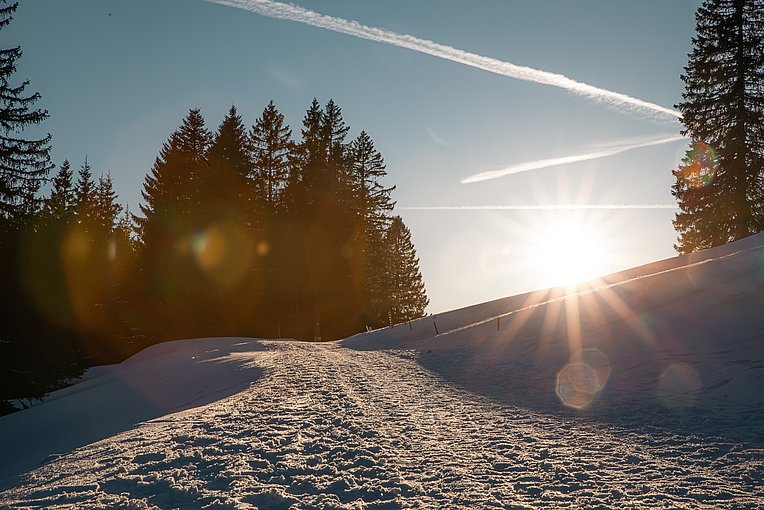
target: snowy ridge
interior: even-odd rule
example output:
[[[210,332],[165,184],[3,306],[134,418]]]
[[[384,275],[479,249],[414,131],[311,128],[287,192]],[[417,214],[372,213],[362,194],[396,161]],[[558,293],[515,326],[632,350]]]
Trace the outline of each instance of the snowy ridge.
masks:
[[[477,305],[345,339],[342,345],[358,349],[404,348],[423,351],[422,364],[446,377],[478,392],[505,399],[511,393],[523,393],[523,402],[535,407],[556,408],[560,402],[558,373],[571,363],[580,364],[580,356],[596,357],[596,363],[607,366],[608,377],[583,407],[621,415],[625,406],[636,412],[661,408],[701,410],[733,417],[742,412],[764,415],[764,322],[764,235],[759,235],[692,255],[673,258],[599,278],[572,290],[548,289]],[[461,357],[461,366],[443,362],[446,356],[438,351],[451,351]],[[516,380],[514,385],[501,380],[501,374]],[[761,434],[764,423],[761,428],[749,432]]]

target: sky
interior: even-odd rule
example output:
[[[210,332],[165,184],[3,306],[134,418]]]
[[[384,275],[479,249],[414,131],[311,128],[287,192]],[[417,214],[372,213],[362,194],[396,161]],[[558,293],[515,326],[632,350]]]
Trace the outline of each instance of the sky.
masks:
[[[26,134],[51,132],[54,163],[68,159],[78,168],[86,156],[96,175],[109,171],[121,200],[137,213],[143,181],[161,147],[191,107],[200,107],[210,129],[215,129],[233,103],[250,127],[272,99],[296,134],[313,96],[324,104],[332,97],[341,108],[352,138],[365,129],[387,162],[387,185],[395,185],[396,209],[412,232],[433,313],[562,283],[566,279],[607,273],[674,255],[672,173],[688,146],[673,108],[681,99],[683,84],[680,78],[694,34],[694,13],[701,0],[642,0],[635,2],[605,0],[483,1],[421,0],[299,0],[289,7],[265,0],[67,0],[25,0],[0,36],[1,47],[21,45],[23,54],[15,77],[30,80],[29,90],[41,92],[39,106],[50,111],[49,119]]]

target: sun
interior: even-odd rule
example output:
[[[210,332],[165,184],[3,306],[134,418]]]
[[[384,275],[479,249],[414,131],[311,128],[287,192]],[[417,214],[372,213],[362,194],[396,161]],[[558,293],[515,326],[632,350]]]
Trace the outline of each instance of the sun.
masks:
[[[532,242],[533,262],[545,286],[556,286],[569,285],[603,275],[608,272],[607,244],[596,227],[579,218],[565,217],[554,220],[541,227],[534,235]]]

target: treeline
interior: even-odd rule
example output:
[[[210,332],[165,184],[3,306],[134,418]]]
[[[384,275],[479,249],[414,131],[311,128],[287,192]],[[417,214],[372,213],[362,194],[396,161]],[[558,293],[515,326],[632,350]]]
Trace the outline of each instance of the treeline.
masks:
[[[304,339],[336,339],[363,330],[421,316],[428,303],[410,234],[400,218],[392,216],[391,187],[384,186],[385,163],[366,131],[351,140],[339,107],[331,100],[322,108],[315,98],[304,116],[299,139],[294,140],[281,112],[270,102],[249,131],[233,106],[214,134],[209,132],[199,110],[191,110],[164,146],[144,184],[142,214],[135,216],[140,250],[140,300],[151,313],[142,318],[145,330],[165,338],[207,335],[287,336]]]
[[[41,95],[26,92],[27,82],[13,83],[21,48],[0,49],[0,367],[0,414],[11,410],[8,399],[43,396],[92,365],[117,362],[153,343],[176,338],[233,335],[327,340],[422,316],[428,303],[410,233],[399,216],[393,216],[392,187],[384,186],[385,162],[366,131],[351,140],[339,106],[330,100],[323,109],[314,98],[296,140],[272,101],[248,130],[233,106],[215,133],[209,131],[200,111],[193,108],[164,145],[144,182],[143,203],[135,216],[119,203],[109,173],[95,177],[86,157],[76,176],[68,161],[62,163],[51,182],[50,137],[25,138],[24,129],[43,122],[49,113],[34,106]],[[0,30],[11,22],[18,4],[0,0]],[[49,193],[40,192],[49,183]]]
[[[139,214],[132,214],[119,203],[108,172],[95,179],[87,158],[76,174],[67,160],[56,170],[47,196],[39,197],[40,178],[25,181],[29,189],[17,195],[14,212],[3,215],[0,254],[6,275],[0,299],[2,392],[0,399],[41,396],[90,365],[117,362],[152,343],[177,338],[234,335],[326,340],[422,316],[428,302],[410,233],[400,217],[393,215],[392,187],[384,186],[385,162],[366,131],[351,139],[339,107],[331,100],[323,107],[314,99],[304,118],[300,135],[296,140],[272,101],[248,130],[233,106],[214,133],[207,129],[200,110],[192,109],[165,143],[145,181]]]

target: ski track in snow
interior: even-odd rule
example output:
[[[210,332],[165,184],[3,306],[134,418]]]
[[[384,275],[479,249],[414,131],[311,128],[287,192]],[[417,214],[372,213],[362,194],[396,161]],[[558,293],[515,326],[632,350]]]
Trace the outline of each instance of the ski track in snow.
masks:
[[[447,382],[419,365],[416,351],[357,351],[333,345],[263,340],[264,351],[251,352],[252,361],[265,371],[247,390],[211,404],[142,423],[132,429],[58,457],[25,476],[19,485],[0,493],[0,508],[294,508],[760,508],[764,503],[764,451],[758,447],[721,438],[694,438],[652,428],[631,428],[578,417],[535,412],[476,395]]]

